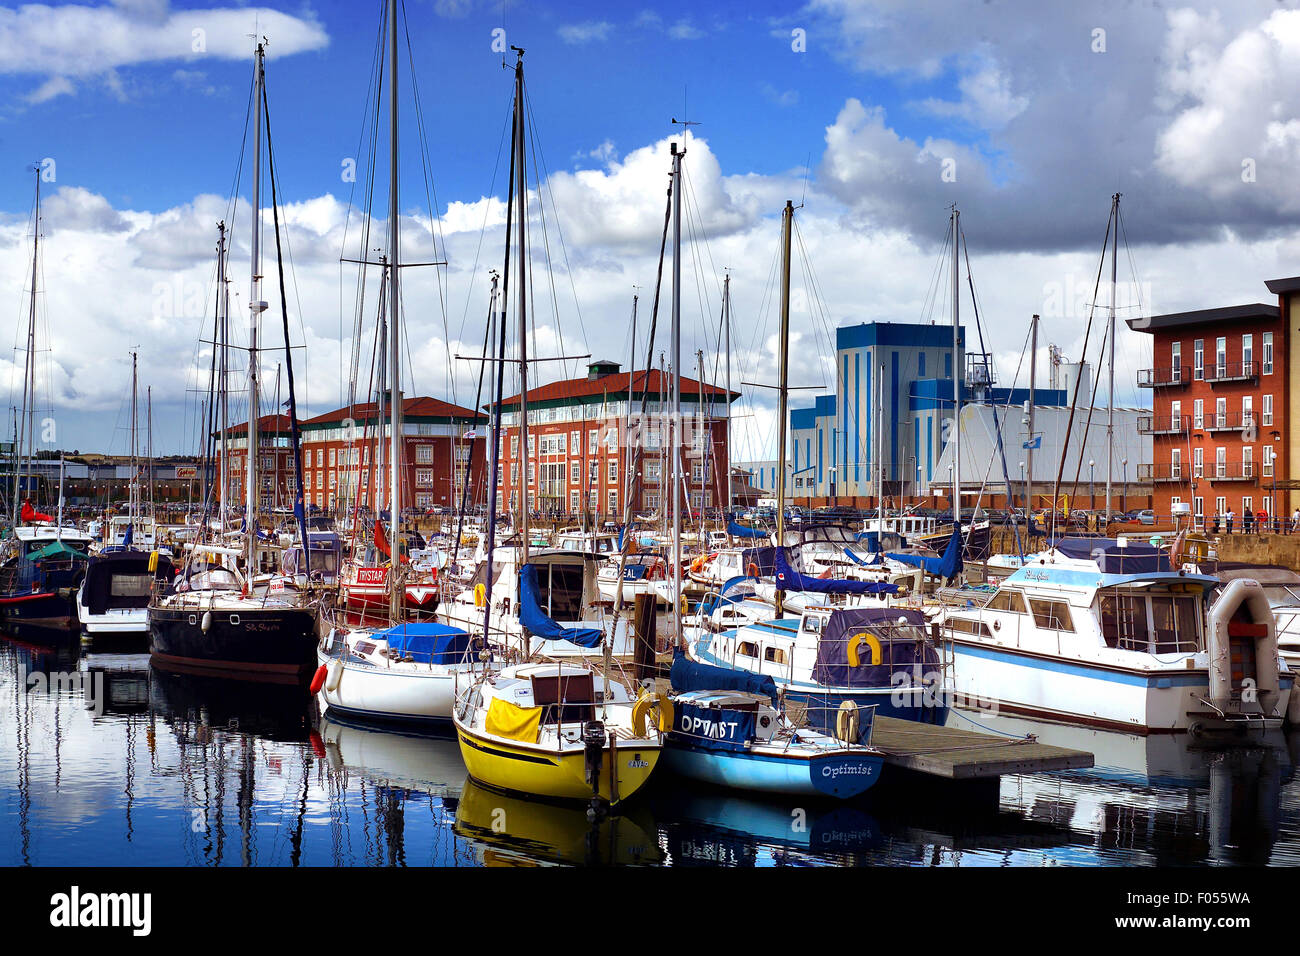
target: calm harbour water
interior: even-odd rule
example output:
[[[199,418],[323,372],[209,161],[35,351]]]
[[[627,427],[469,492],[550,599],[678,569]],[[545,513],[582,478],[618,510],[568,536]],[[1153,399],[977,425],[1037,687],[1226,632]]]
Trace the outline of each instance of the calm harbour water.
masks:
[[[146,654],[82,652],[76,639],[56,644],[27,637],[0,639],[0,864],[245,866],[352,865],[454,866],[608,863],[639,865],[855,865],[958,866],[1300,864],[1300,787],[1294,773],[1300,737],[1277,735],[1250,749],[1201,750],[1185,738],[1138,738],[1013,720],[977,718],[989,728],[1095,752],[1098,766],[1091,771],[1014,776],[974,788],[898,779],[888,771],[875,789],[854,803],[801,807],[790,801],[758,801],[693,786],[663,774],[619,816],[592,827],[581,809],[544,805],[489,792],[468,781],[454,740],[391,733],[321,718],[305,691],[175,675],[152,670]]]

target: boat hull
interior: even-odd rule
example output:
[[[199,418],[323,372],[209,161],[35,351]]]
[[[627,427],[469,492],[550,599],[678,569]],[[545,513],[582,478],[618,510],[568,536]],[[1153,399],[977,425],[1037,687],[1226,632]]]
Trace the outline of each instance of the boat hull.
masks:
[[[323,685],[316,696],[325,711],[371,722],[448,728],[459,680],[467,680],[471,674],[468,665],[459,671],[449,667],[430,666],[399,670],[344,660],[336,686],[332,690]],[[339,658],[317,651],[317,664],[327,667]]]
[[[1159,669],[1124,668],[1079,660],[1063,660],[1018,649],[963,642],[952,642],[955,695],[979,710],[1139,734],[1176,733],[1215,722],[1216,715],[1206,704],[1210,683],[1207,669],[1182,667]],[[1283,684],[1278,709],[1279,718],[1286,713],[1294,677],[1288,671],[1279,675]]]
[[[265,608],[253,606],[245,610],[212,609],[209,613],[202,607],[153,607],[149,609],[150,654],[154,663],[164,669],[259,682],[298,683],[307,680],[316,667],[315,614],[305,608]],[[210,625],[205,634],[201,623],[205,613],[211,614]]]
[[[550,800],[588,802],[595,795],[608,804],[616,804],[631,797],[648,781],[661,756],[661,745],[644,741],[629,744],[619,743],[614,753],[616,789],[611,787],[610,751],[605,750],[596,794],[585,777],[585,755],[581,747],[563,752],[508,741],[474,732],[457,723],[456,730],[462,756],[471,778],[480,784],[497,790]]]
[[[677,743],[670,738],[663,755],[666,766],[675,773],[703,783],[740,790],[795,796],[849,798],[864,792],[878,781],[883,759],[878,753],[838,751],[824,754],[802,755],[773,754],[714,750]]]
[[[26,594],[7,594],[0,596],[0,622],[59,630],[74,630],[77,624],[77,616],[74,600],[55,591],[43,590]]]

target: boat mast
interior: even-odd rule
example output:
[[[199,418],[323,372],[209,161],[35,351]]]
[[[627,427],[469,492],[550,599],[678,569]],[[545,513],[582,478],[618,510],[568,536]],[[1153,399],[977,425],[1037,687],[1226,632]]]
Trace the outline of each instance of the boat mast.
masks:
[[[1026,528],[1030,528],[1032,506],[1031,493],[1033,474],[1035,406],[1036,398],[1036,363],[1039,315],[1035,313],[1031,319],[1031,343],[1029,377],[1029,396],[1027,420],[1028,432],[1027,437],[1026,468],[1023,491],[1024,495]]]
[[[632,427],[632,412],[637,338],[636,338],[638,295],[634,293],[631,326],[631,335],[629,351],[629,361],[626,428],[630,435]],[[632,468],[632,454],[629,453],[625,462],[623,471],[624,499],[624,512],[630,514],[627,506],[633,491]]]
[[[951,287],[952,307],[954,407],[953,430],[953,504],[954,526],[960,535],[961,525],[960,490],[961,485],[960,470],[960,458],[961,368],[959,305],[959,212],[954,204],[952,211],[952,246]]]
[[[388,255],[390,270],[388,287],[389,305],[388,363],[391,386],[390,419],[390,542],[389,602],[390,618],[396,622],[403,591],[399,583],[400,557],[400,471],[402,444],[401,386],[400,381],[399,246],[398,107],[398,37],[396,0],[388,0],[387,8],[389,51],[389,169],[390,181],[388,214],[389,222]]]
[[[268,306],[261,296],[261,166],[263,115],[261,106],[264,77],[264,44],[258,43],[255,55],[254,107],[255,123],[252,204],[251,268],[249,310],[249,351],[247,377],[248,395],[248,416],[246,458],[245,524],[246,528],[246,575],[250,578],[256,573],[258,562],[258,468],[259,437],[258,432],[259,404],[258,336],[261,314]]]
[[[520,384],[519,433],[523,464],[520,470],[520,523],[522,541],[521,564],[527,564],[529,557],[529,516],[528,471],[533,465],[528,446],[528,378],[526,294],[527,266],[525,259],[527,214],[524,135],[525,131],[522,58],[524,50],[513,46],[518,53],[515,76],[514,135],[516,189],[519,206],[517,221],[517,287]],[[537,476],[540,481],[540,467]]]
[[[682,469],[681,464],[681,397],[680,393],[681,371],[681,320],[680,309],[681,287],[681,200],[682,188],[681,163],[686,150],[673,141],[670,145],[673,171],[673,251],[671,326],[671,366],[673,370],[672,399],[673,406],[671,426],[672,480],[672,521],[673,619],[676,623],[677,634],[681,635],[681,510],[680,503]]]
[[[214,347],[219,349],[219,365],[218,394],[220,425],[220,465],[219,514],[221,531],[226,529],[229,484],[228,387],[229,297],[229,284],[227,276],[226,224],[222,221],[218,222],[219,233],[219,269],[218,282],[221,304],[221,312],[219,324],[219,343],[214,343]]]
[[[1108,526],[1111,519],[1112,509],[1112,489],[1114,438],[1114,372],[1116,327],[1117,259],[1118,215],[1121,193],[1115,193],[1112,198],[1112,206],[1111,215],[1114,222],[1112,235],[1109,324],[1108,369],[1109,386],[1107,432],[1107,466],[1105,500],[1105,519]]]
[[[730,276],[728,271],[724,278],[723,303],[724,345],[725,353],[725,378],[727,394],[724,399],[726,411],[725,438],[728,458],[726,479],[727,499],[724,512],[730,518],[734,497],[730,452],[731,448],[731,390],[732,386],[731,375],[730,328],[730,305],[729,290]]]
[[[137,353],[132,351],[132,380],[130,436],[131,477],[128,486],[128,507],[129,527],[133,527],[137,520],[137,508],[139,472],[137,435],[138,429],[138,392]]]
[[[882,535],[884,531],[883,480],[882,438],[884,418],[883,413],[883,384],[885,372],[885,365],[882,361],[876,384],[876,407],[875,448],[874,455],[876,463],[877,531],[877,551],[882,550]]]
[[[792,200],[787,200],[782,219],[782,264],[780,314],[778,431],[779,435],[777,494],[777,547],[784,547],[784,515],[786,470],[788,402],[788,356],[790,301],[791,243],[793,212]],[[775,595],[775,615],[779,619],[783,612],[784,590],[778,586]]]
[[[13,520],[16,527],[20,521],[20,493],[23,483],[21,473],[27,474],[27,486],[30,494],[30,468],[32,432],[34,428],[34,343],[36,319],[36,305],[40,224],[40,169],[36,167],[35,213],[34,220],[31,295],[25,360],[23,401],[16,453],[16,462],[22,462],[24,442],[28,445],[26,464],[15,466]]]
[[[152,442],[152,421],[151,386],[147,386],[146,413],[146,439],[147,483],[150,502],[150,517],[153,518],[155,505],[154,494],[154,476]]]

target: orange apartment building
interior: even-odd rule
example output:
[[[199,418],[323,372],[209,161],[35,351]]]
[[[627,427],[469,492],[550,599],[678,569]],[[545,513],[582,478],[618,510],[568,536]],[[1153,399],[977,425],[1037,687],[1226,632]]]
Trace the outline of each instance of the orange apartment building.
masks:
[[[672,464],[666,453],[671,378],[656,370],[629,375],[615,362],[592,362],[586,377],[553,382],[528,391],[528,448],[520,453],[519,395],[502,401],[503,423],[496,502],[499,510],[517,511],[520,491],[526,479],[530,509],[547,515],[572,516],[583,513],[620,518],[625,507],[626,471],[638,445],[641,449],[641,481],[634,484],[633,513],[658,513],[667,500]],[[740,394],[686,378],[679,379],[684,422],[682,458],[683,509],[724,508],[728,459],[726,410]],[[643,396],[647,402],[645,419],[639,415]]]
[[[1244,512],[1288,515],[1300,500],[1289,472],[1299,436],[1290,426],[1300,411],[1293,406],[1300,394],[1293,381],[1300,364],[1292,354],[1300,341],[1291,328],[1291,304],[1300,290],[1300,277],[1268,281],[1267,288],[1279,297],[1278,305],[1258,303],[1131,319],[1128,326],[1153,336],[1153,368],[1138,371],[1138,386],[1152,389],[1152,410],[1139,418],[1139,430],[1153,436],[1153,462],[1139,465],[1138,479],[1152,482],[1152,506],[1158,516],[1168,518],[1176,504],[1188,503],[1197,526],[1212,526],[1215,514],[1236,513],[1235,529],[1241,529]]]
[[[385,419],[381,451],[375,450],[380,442],[376,402],[369,402],[334,410],[299,422],[303,442],[304,500],[309,507],[328,512],[346,509],[354,502],[373,511],[385,511],[388,501],[387,459],[389,428]],[[427,509],[438,506],[450,509],[458,508],[467,476],[470,481],[470,504],[484,503],[485,418],[480,414],[477,438],[473,432],[475,412],[432,397],[403,398],[403,425],[405,456],[402,492],[404,507]],[[282,506],[292,506],[293,472],[292,445],[287,416],[267,416],[259,420],[259,443],[263,449],[260,465],[264,508],[278,506],[272,499],[278,479]],[[241,503],[247,426],[240,425],[238,434],[245,437],[231,441],[231,480],[236,504]],[[279,460],[279,470],[268,474]]]

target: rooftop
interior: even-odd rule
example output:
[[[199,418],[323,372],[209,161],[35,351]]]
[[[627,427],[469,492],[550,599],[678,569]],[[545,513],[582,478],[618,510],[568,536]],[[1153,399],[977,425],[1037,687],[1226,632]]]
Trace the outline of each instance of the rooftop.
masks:
[[[1130,328],[1136,331],[1151,332],[1168,329],[1239,322],[1248,323],[1277,320],[1279,316],[1278,306],[1259,303],[1134,318],[1125,320]],[[1300,281],[1296,280],[1274,280],[1280,282]]]
[[[527,400],[530,407],[536,407],[597,403],[607,400],[612,401],[625,400],[628,396],[629,373],[621,372],[561,380],[528,390]],[[638,398],[647,392],[651,398],[666,398],[673,378],[657,370],[632,372],[633,397]],[[726,400],[727,390],[684,377],[679,379],[682,401],[695,402],[702,389],[708,398]],[[502,407],[507,410],[519,407],[520,396],[516,394],[503,399]],[[730,401],[740,398],[740,393],[732,391]]]

